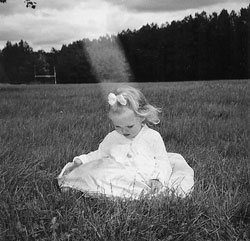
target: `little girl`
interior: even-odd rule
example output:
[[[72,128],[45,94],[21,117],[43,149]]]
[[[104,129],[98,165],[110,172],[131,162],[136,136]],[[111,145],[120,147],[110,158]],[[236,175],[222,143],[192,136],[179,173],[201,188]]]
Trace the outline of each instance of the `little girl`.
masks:
[[[100,193],[108,196],[127,197],[136,198],[143,194],[150,193],[158,193],[167,189],[173,189],[179,195],[185,195],[190,192],[193,185],[193,170],[179,154],[168,154],[161,136],[158,132],[149,127],[150,124],[158,124],[160,121],[158,117],[159,109],[149,104],[145,97],[138,89],[131,87],[118,88],[115,94],[111,92],[108,96],[109,111],[108,115],[114,126],[115,130],[109,133],[100,144],[98,150],[75,157],[71,163],[67,163],[58,177],[58,181],[61,188],[68,187],[89,193]]]

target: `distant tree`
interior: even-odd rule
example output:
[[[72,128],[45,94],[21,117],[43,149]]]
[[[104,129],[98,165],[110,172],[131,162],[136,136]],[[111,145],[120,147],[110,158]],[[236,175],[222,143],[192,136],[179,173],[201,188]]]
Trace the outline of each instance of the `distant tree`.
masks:
[[[2,49],[3,66],[6,73],[11,84],[12,83],[24,83],[31,82],[33,79],[33,52],[32,48],[28,45],[28,43],[22,40],[17,44],[12,44],[9,40],[7,43],[3,50]]]
[[[240,15],[237,22],[237,34],[239,42],[239,46],[238,50],[240,54],[239,65],[239,75],[243,78],[248,78],[246,77],[247,75],[249,79],[250,77],[250,28],[250,3],[247,9],[242,8],[240,11]]]
[[[239,74],[240,73],[241,65],[241,54],[239,50],[240,48],[240,40],[238,32],[238,25],[237,27],[238,21],[238,17],[235,11],[231,11],[229,19],[230,19],[230,47],[229,45],[230,51],[230,57],[229,74],[233,79],[240,78],[241,78]]]
[[[230,33],[231,29],[230,28],[230,22],[229,15],[227,11],[228,10],[222,10],[218,17],[217,21],[216,38],[217,45],[215,50],[218,54],[217,71],[217,78],[220,79],[227,79],[231,77],[229,75],[230,71],[229,69],[230,65],[230,40],[231,42]]]
[[[176,81],[213,79],[250,78],[249,58],[250,54],[250,4],[247,9],[241,9],[239,16],[233,10],[230,15],[226,10],[222,10],[220,14],[214,13],[208,16],[206,12],[196,13],[194,17],[190,16],[185,17],[182,21],[172,21],[171,24],[164,24],[159,28],[153,24],[144,26],[138,30],[134,31],[129,30],[123,31],[118,35],[126,56],[134,73],[136,81]]]
[[[8,81],[8,79],[3,66],[3,58],[1,50],[0,52],[0,83],[7,83]]]
[[[121,44],[134,75],[136,80],[144,82],[145,81],[158,81],[157,76],[159,53],[158,54],[157,48],[159,45],[159,34],[158,27],[155,23],[150,25],[142,26],[138,31],[131,32],[130,30],[124,31],[118,34],[118,38]]]
[[[60,51],[55,49],[56,48],[52,48],[50,52],[49,53],[45,53],[46,57],[46,60],[48,64],[49,68],[49,72],[52,73],[54,72],[54,69],[57,65],[57,61],[58,55]]]
[[[57,67],[56,65],[58,76],[58,80],[62,83],[87,83],[96,82],[96,79],[93,70],[91,66],[89,57],[87,52],[86,49],[84,41],[77,41],[71,44],[67,45],[69,46],[63,45],[60,51],[57,56]]]
[[[34,66],[34,74],[39,75],[48,75],[52,73],[50,66],[47,60],[47,57],[45,51],[41,50],[37,51],[38,52],[33,53]],[[45,83],[47,79],[41,78],[40,77],[39,82]],[[37,78],[36,81],[38,81]]]

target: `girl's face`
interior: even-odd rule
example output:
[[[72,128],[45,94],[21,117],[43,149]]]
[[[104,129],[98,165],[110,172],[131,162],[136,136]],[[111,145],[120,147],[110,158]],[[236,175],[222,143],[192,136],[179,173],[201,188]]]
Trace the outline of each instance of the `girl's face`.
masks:
[[[114,114],[110,114],[110,118],[113,123],[114,126],[116,131],[120,134],[124,136],[129,139],[131,139],[138,135],[142,127],[143,118],[137,116],[132,110],[128,108],[124,108],[124,110],[120,113]]]

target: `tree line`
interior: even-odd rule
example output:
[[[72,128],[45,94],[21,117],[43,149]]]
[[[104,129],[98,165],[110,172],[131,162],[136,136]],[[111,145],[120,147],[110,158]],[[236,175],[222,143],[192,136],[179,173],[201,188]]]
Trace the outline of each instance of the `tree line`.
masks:
[[[159,26],[153,23],[145,25],[137,30],[125,30],[114,36],[107,35],[95,40],[84,39],[62,46],[60,50],[52,48],[49,53],[42,50],[34,51],[27,42],[22,40],[18,43],[12,44],[9,40],[0,53],[0,82],[15,83],[32,83],[39,80],[34,78],[35,74],[45,75],[51,73],[56,69],[58,83],[89,83],[101,81],[134,81],[138,82],[203,80],[224,79],[244,79],[249,78],[250,72],[250,5],[246,8],[242,8],[239,12],[222,10],[219,14],[215,13],[209,15],[205,12],[197,13],[193,16],[188,16],[181,20],[163,24]],[[48,79],[39,79],[40,83],[48,82]]]

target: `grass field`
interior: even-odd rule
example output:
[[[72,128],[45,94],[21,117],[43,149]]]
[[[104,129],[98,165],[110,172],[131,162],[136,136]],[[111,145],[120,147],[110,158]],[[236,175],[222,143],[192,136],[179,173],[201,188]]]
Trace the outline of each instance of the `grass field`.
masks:
[[[162,135],[166,145],[167,151],[181,153],[195,172],[195,187],[191,197],[183,199],[165,196],[155,199],[129,200],[125,201],[108,199],[103,197],[98,199],[85,197],[80,193],[60,193],[53,182],[66,162],[71,161],[74,156],[97,149],[99,141],[111,130],[106,114],[107,104],[103,97],[113,88],[112,84],[96,85],[44,85],[16,86],[0,85],[0,240],[107,240],[111,241],[128,240],[162,240],[166,241],[175,240],[191,241],[196,240],[250,240],[250,93],[250,80],[245,80],[226,81],[195,82],[175,83],[142,83],[137,85],[143,92],[152,104],[162,108],[161,123],[155,127]]]

